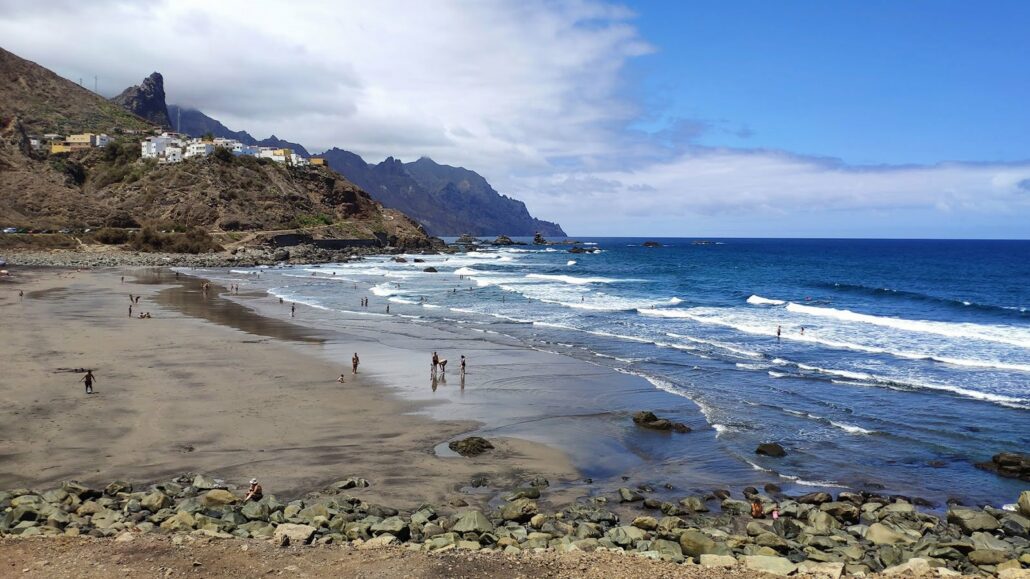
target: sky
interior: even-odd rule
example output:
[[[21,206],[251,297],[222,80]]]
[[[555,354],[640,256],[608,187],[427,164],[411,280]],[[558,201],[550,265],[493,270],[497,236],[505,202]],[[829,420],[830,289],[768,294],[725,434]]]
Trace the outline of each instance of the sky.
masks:
[[[572,236],[1030,238],[1030,34],[1030,2],[991,0],[976,3],[947,0],[628,2],[573,0],[296,1],[55,1],[44,3],[0,0],[0,46],[73,80],[98,78],[99,92],[110,97],[155,71],[163,73],[169,103],[200,109],[235,130],[296,141],[317,152],[337,145],[376,163],[390,155],[409,162],[423,156],[480,172],[502,193],[524,201],[534,216],[559,222]]]

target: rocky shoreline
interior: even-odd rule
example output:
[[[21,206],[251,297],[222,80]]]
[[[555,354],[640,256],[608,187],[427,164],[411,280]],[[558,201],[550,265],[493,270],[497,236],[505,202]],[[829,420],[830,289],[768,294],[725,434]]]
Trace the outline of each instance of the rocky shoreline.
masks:
[[[616,552],[676,563],[726,569],[743,569],[775,574],[868,575],[872,573],[947,576],[982,575],[1013,579],[1030,576],[1030,491],[1022,491],[1014,510],[950,506],[944,519],[919,511],[903,498],[844,492],[835,498],[823,491],[798,497],[783,496],[772,486],[763,493],[753,488],[743,489],[743,501],[732,498],[726,490],[706,496],[688,496],[676,503],[644,498],[649,489],[620,489],[614,497],[597,497],[548,513],[537,502],[547,491],[550,483],[539,476],[505,494],[503,503],[491,510],[480,510],[458,502],[443,506],[424,504],[408,513],[351,496],[371,484],[363,478],[347,478],[303,498],[284,502],[271,495],[244,504],[242,491],[214,477],[189,473],[148,486],[116,481],[99,490],[72,481],[42,492],[25,489],[0,491],[0,537],[110,537],[121,543],[149,534],[237,539],[264,539],[277,545],[348,544],[365,549],[395,545],[420,552],[481,551],[515,554],[527,552]],[[754,504],[760,505],[761,517],[751,516]]]
[[[309,245],[300,245],[287,248],[255,247],[215,253],[198,254],[142,252],[119,250],[10,250],[4,253],[3,257],[9,265],[37,267],[63,267],[86,268],[109,267],[193,267],[212,268],[251,267],[260,265],[344,263],[363,256],[402,253],[411,253],[411,250],[373,247],[358,247],[339,250],[328,250]]]

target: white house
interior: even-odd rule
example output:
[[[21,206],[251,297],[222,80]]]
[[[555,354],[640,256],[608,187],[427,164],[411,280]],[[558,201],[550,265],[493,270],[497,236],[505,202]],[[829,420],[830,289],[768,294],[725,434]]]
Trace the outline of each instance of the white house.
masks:
[[[295,153],[291,153],[290,158],[290,163],[294,166],[305,166],[309,164],[309,160]]]
[[[187,158],[198,157],[205,157],[209,155],[214,151],[215,146],[212,142],[195,141],[189,143],[186,148],[184,156]]]
[[[93,136],[92,143],[94,147],[106,147],[110,142],[110,137],[105,134],[97,134]]]
[[[182,162],[183,158],[183,151],[182,147],[170,146],[165,148],[163,156],[159,159],[159,163],[165,164]]]
[[[179,147],[181,152],[182,143],[180,139],[167,133],[161,135],[149,137],[141,142],[141,156],[144,158],[159,158],[164,157],[167,147]]]

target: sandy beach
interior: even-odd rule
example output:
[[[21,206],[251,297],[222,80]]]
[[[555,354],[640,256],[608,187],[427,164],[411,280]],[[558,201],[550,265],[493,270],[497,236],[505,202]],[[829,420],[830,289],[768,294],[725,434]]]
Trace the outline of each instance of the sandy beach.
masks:
[[[253,476],[261,479],[267,492],[288,496],[316,490],[336,480],[358,475],[373,483],[362,496],[402,507],[425,501],[443,502],[460,496],[472,502],[489,495],[460,492],[476,477],[486,477],[492,487],[510,486],[523,477],[544,476],[559,482],[578,476],[565,455],[543,445],[513,438],[492,438],[498,449],[475,458],[437,457],[433,448],[477,426],[469,421],[434,420],[424,415],[425,403],[401,400],[363,368],[382,358],[375,339],[352,346],[367,360],[357,376],[350,375],[349,356],[331,364],[324,335],[287,322],[265,318],[217,296],[225,288],[214,288],[205,296],[198,280],[178,279],[168,270],[113,270],[94,272],[49,269],[21,273],[16,280],[0,285],[0,311],[4,326],[0,365],[4,369],[0,402],[0,487],[45,487],[67,479],[97,482],[118,478],[147,483],[183,472],[208,472],[240,486]],[[97,381],[94,394],[85,395],[80,368],[93,368]],[[142,296],[129,318],[129,293]],[[152,319],[137,319],[138,312],[151,312]],[[346,372],[346,384],[335,382],[341,372]]]

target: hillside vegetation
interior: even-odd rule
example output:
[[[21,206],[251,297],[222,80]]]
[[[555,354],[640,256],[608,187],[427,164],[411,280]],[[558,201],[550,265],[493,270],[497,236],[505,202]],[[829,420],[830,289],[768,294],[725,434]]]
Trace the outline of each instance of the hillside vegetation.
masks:
[[[125,132],[155,129],[151,124],[39,66],[0,49],[0,78],[7,79],[0,93],[0,227],[20,227],[37,230],[151,227],[156,232],[197,230],[208,233],[302,230],[316,238],[378,239],[398,247],[427,247],[431,241],[419,225],[397,211],[384,209],[361,189],[326,167],[309,166],[295,167],[251,157],[236,157],[222,148],[210,156],[167,165],[140,158],[140,135]],[[56,155],[31,149],[28,136],[46,131],[102,131],[114,135],[111,145]],[[160,244],[161,239],[151,236],[149,241]]]

